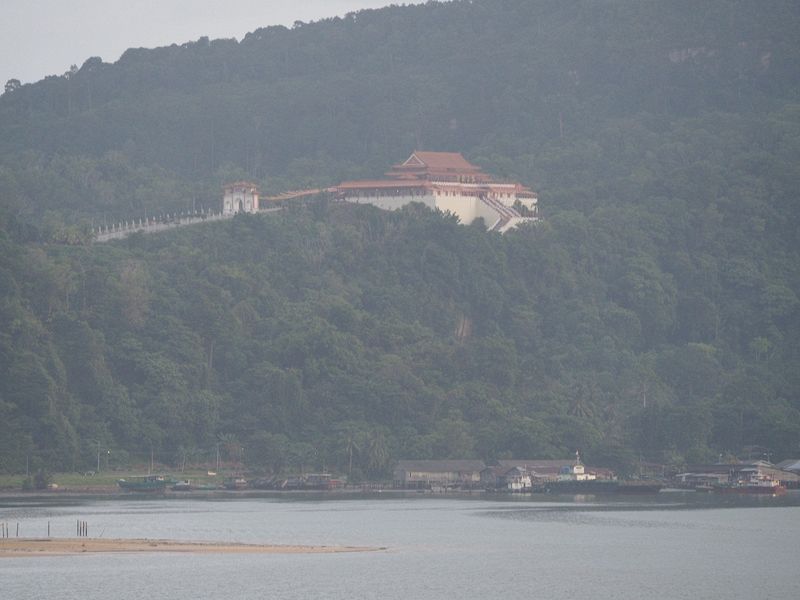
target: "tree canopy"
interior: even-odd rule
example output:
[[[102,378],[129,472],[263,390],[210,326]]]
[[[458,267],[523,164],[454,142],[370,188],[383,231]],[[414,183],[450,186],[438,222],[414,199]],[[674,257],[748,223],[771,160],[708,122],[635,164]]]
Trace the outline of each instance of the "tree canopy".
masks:
[[[379,477],[396,458],[561,457],[579,448],[588,461],[628,470],[638,458],[679,463],[760,447],[776,459],[800,452],[800,322],[798,42],[800,11],[796,2],[687,2],[474,0],[364,11],[315,23],[257,29],[242,40],[205,40],[163,48],[128,50],[115,65],[93,58],[61,77],[8,87],[0,99],[0,415],[7,428],[0,440],[0,471],[23,470],[27,456],[48,468],[75,469],[89,464],[98,442],[134,457],[153,452],[178,464],[220,448],[224,458],[272,471],[331,466],[354,477]],[[340,180],[380,174],[415,148],[459,151],[490,173],[523,181],[539,192],[543,223],[500,236],[413,205],[393,214],[318,198],[269,215],[248,216],[105,244],[84,244],[91,224],[219,204],[221,183],[249,177],[268,191],[334,185]]]

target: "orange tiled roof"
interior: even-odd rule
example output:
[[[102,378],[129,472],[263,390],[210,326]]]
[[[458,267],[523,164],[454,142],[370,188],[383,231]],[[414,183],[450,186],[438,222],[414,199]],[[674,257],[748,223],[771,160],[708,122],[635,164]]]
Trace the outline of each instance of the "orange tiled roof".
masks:
[[[390,180],[368,180],[350,181],[339,184],[338,188],[347,188],[351,189],[362,188],[430,188],[430,183],[423,180],[417,180],[394,179]]]
[[[225,185],[223,189],[228,189],[237,188],[241,187],[258,189],[258,187],[255,183],[251,182],[243,181],[239,181],[237,182],[233,182]]]
[[[402,166],[416,166],[418,161],[432,171],[479,171],[480,169],[466,160],[460,153],[443,152],[415,151],[412,155]]]

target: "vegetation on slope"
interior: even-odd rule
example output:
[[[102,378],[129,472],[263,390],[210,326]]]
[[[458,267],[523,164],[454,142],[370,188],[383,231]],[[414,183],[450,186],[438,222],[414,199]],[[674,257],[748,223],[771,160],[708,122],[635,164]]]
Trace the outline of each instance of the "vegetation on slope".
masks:
[[[242,41],[205,41],[153,50],[131,50],[114,66],[91,59],[74,73],[9,91],[0,98],[0,383],[0,471],[24,471],[26,458],[49,468],[71,469],[91,467],[99,443],[121,462],[155,452],[161,460],[199,459],[220,448],[224,459],[270,470],[335,467],[367,476],[382,476],[393,458],[565,456],[579,448],[591,463],[630,468],[640,458],[680,463],[758,448],[775,459],[797,454],[800,435],[798,207],[800,136],[796,35],[799,10],[793,2],[638,3],[485,1],[371,10],[321,23],[257,30]],[[317,201],[282,212],[90,247],[51,244],[81,240],[80,227],[95,221],[217,204],[221,182],[247,176],[274,190],[380,173],[415,147],[462,151],[489,172],[522,180],[539,190],[545,223],[501,237],[413,207],[396,214]]]

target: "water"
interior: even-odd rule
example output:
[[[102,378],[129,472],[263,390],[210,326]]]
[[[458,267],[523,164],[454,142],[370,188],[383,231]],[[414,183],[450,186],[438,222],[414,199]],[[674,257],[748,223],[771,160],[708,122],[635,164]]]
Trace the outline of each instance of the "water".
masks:
[[[395,599],[589,598],[598,599],[735,599],[800,598],[796,561],[800,547],[800,493],[791,493],[782,498],[740,498],[664,493],[644,498],[575,499],[398,497],[323,498],[304,496],[201,500],[184,498],[103,500],[81,499],[34,503],[27,500],[0,500],[0,520],[20,525],[20,536],[45,536],[49,519],[53,537],[74,537],[76,519],[89,521],[90,535],[111,538],[161,538],[279,544],[386,546],[386,551],[353,554],[263,555],[122,554],[0,559],[0,598],[18,600],[49,598],[92,600],[155,598],[215,599],[219,598],[342,599],[356,598]]]

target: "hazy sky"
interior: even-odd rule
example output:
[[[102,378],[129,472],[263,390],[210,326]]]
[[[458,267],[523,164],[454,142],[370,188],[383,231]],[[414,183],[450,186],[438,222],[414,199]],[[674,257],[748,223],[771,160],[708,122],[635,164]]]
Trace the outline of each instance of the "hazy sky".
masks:
[[[29,84],[48,75],[61,75],[73,64],[80,66],[88,57],[99,56],[106,62],[115,62],[126,49],[132,47],[154,47],[196,40],[200,37],[241,39],[246,33],[265,26],[278,24],[289,25],[298,20],[307,22],[366,8],[376,8],[393,4],[413,4],[415,0],[1,0],[0,5],[0,86],[13,77]]]

